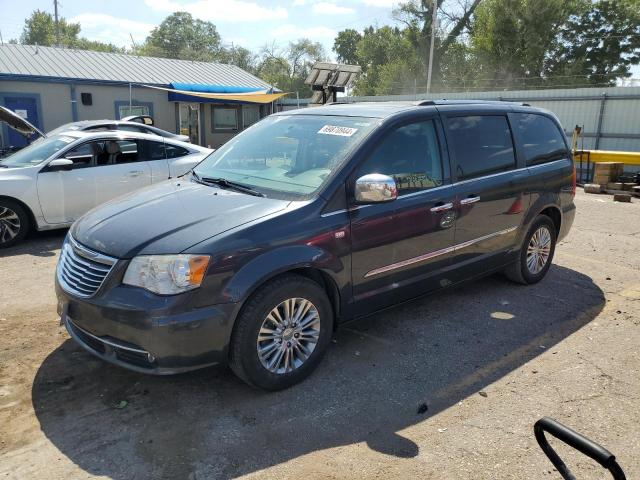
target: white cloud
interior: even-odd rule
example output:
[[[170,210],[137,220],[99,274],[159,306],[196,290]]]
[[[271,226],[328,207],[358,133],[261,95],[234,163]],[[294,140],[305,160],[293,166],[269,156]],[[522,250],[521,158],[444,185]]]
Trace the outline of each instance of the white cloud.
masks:
[[[306,4],[306,0],[293,0],[292,6],[304,6]]]
[[[131,47],[131,35],[136,43],[142,43],[146,38],[155,25],[116,17],[110,15],[98,13],[82,13],[70,19],[71,22],[77,23],[81,23],[81,35],[89,39],[108,43],[112,43],[120,47],[124,46]]]
[[[322,14],[332,15],[336,15],[351,14],[356,12],[353,8],[340,6],[329,2],[321,1],[314,4],[312,8],[313,13]]]
[[[168,13],[172,13],[178,11],[185,11],[202,20],[208,21],[247,22],[253,22],[283,19],[288,17],[288,13],[286,9],[282,7],[264,7],[253,2],[240,0],[198,0],[189,2],[169,0],[145,0],[145,4],[153,10]]]
[[[322,40],[326,39],[330,40],[334,39],[337,33],[336,31],[328,27],[322,26],[307,28],[303,28],[293,24],[284,24],[270,31],[270,37],[281,40],[290,40],[302,38],[309,38],[315,40]]]
[[[375,7],[392,8],[398,4],[400,0],[362,0],[362,1],[365,5]]]

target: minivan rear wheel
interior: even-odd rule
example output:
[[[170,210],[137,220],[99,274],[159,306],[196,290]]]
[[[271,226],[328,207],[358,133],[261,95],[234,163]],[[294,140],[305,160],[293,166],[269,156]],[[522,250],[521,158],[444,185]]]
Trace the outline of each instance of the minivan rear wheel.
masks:
[[[551,219],[545,215],[539,215],[532,224],[528,231],[518,256],[518,260],[504,270],[506,275],[512,281],[523,284],[533,284],[539,282],[545,276],[551,265],[555,250],[556,240],[556,232],[555,225]]]
[[[230,366],[234,373],[248,384],[268,390],[279,390],[291,386],[309,376],[319,363],[329,344],[333,330],[333,312],[325,291],[315,282],[305,277],[295,274],[287,274],[268,282],[254,293],[243,308],[235,324],[230,347]]]
[[[28,232],[29,226],[29,218],[23,207],[16,202],[6,199],[0,199],[0,248],[4,248],[9,247],[23,240]]]

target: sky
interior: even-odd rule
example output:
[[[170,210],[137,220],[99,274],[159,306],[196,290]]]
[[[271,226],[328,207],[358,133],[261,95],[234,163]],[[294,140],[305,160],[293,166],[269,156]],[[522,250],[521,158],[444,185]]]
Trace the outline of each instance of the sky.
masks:
[[[393,24],[392,9],[401,0],[282,0],[278,1],[258,0],[59,0],[59,14],[67,19],[81,24],[81,36],[130,48],[133,41],[141,45],[153,27],[175,11],[188,11],[195,17],[215,24],[225,46],[239,45],[257,52],[261,47],[274,43],[283,47],[289,42],[305,37],[321,43],[333,59],[332,45],[337,32],[346,28],[354,28],[360,30],[369,25]],[[36,8],[53,13],[53,0],[0,0],[0,32],[4,41],[19,37],[26,19]],[[633,78],[640,78],[640,65],[632,68]]]
[[[122,46],[131,47],[131,35],[136,43],[142,43],[152,28],[158,24],[167,16],[176,11],[187,11],[195,17],[215,24],[225,45],[239,45],[252,50],[259,50],[262,46],[275,42],[283,46],[289,42],[304,37],[320,42],[330,55],[334,39],[338,31],[347,28],[361,29],[372,24],[382,25],[392,23],[392,9],[397,0],[290,0],[276,1],[250,0],[59,0],[59,14],[69,20],[81,23],[81,36]],[[53,0],[24,0],[19,2],[6,0],[0,0],[0,31],[5,42],[20,35],[25,20],[35,8],[53,13]]]

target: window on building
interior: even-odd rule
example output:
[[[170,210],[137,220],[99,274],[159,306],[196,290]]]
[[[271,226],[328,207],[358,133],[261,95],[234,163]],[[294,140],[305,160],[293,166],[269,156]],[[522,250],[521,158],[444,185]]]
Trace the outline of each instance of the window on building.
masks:
[[[398,128],[385,137],[370,156],[358,170],[357,177],[368,174],[378,173],[390,176],[396,181],[399,192],[405,193],[427,189],[442,185],[443,181],[443,173],[438,141],[433,121],[424,121],[406,125]]]
[[[122,105],[118,106],[119,117],[118,119],[129,116],[134,115],[150,115],[150,110],[149,106],[143,105],[132,105],[131,108],[128,104],[126,105]]]
[[[519,141],[522,146],[527,166],[561,159],[567,157],[567,150],[564,137],[555,123],[550,119],[542,115],[518,113],[513,115],[515,119],[515,129],[517,130]]]
[[[212,120],[213,130],[238,130],[238,109],[234,107],[221,107],[215,106],[213,109],[213,118]]]
[[[516,163],[510,129],[506,116],[494,115],[484,115],[480,116],[465,116],[449,118],[448,129],[457,163],[457,179],[467,179],[514,168]]]
[[[260,105],[243,105],[242,108],[243,124],[243,128],[246,128],[259,121],[260,117]]]

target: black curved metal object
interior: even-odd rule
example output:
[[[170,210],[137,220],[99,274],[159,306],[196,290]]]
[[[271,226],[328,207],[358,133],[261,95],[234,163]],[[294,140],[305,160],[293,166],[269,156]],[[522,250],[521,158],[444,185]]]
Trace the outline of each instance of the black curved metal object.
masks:
[[[545,436],[545,431],[587,456],[593,459],[610,472],[615,480],[626,480],[626,477],[622,469],[617,462],[614,455],[604,448],[580,434],[552,419],[548,417],[543,417],[535,423],[534,428],[535,437],[540,447],[565,480],[576,480],[576,478],[548,442]]]

